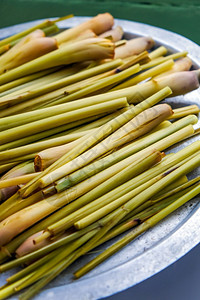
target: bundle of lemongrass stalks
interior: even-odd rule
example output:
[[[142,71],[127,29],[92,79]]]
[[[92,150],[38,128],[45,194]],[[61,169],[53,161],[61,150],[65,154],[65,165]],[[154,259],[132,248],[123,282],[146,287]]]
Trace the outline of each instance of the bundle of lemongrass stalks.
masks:
[[[188,179],[187,174],[200,166],[200,141],[196,140],[180,151],[166,155],[163,151],[199,133],[199,129],[194,129],[193,125],[198,122],[199,107],[192,105],[176,109],[161,101],[168,97],[185,94],[199,87],[200,70],[190,71],[192,64],[185,51],[168,55],[165,47],[154,48],[154,40],[150,37],[139,37],[128,41],[123,39],[123,28],[114,26],[113,17],[108,13],[97,16],[82,24],[55,34],[58,30],[56,23],[64,18],[43,22],[32,28],[0,41],[0,172],[2,176],[0,183],[0,271],[3,272],[21,265],[25,267],[7,279],[7,284],[0,289],[1,300],[29,286],[19,299],[29,299],[76,260],[101,244],[127,231],[118,241],[76,272],[74,277],[79,278],[145,231],[156,224],[182,205],[200,193],[200,177]]]

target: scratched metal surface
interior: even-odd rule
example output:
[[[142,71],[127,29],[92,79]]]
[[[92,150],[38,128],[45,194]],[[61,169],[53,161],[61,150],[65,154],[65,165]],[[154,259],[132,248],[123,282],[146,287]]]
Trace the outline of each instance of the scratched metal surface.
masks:
[[[93,300],[108,296],[132,286],[152,276],[179,259],[196,245],[200,242],[200,199],[196,198],[185,205],[156,226],[138,238],[102,264],[79,280],[73,280],[73,272],[97,254],[95,253],[87,255],[76,262],[43,290],[36,298],[37,300],[58,298],[74,300]],[[191,41],[179,35],[165,30],[140,23],[122,20],[116,20],[116,23],[122,26],[126,33],[127,38],[135,36],[152,36],[159,45],[164,45],[172,52],[186,50],[189,52],[189,56],[193,61],[193,68],[200,68],[200,47]],[[174,107],[181,107],[182,105],[195,104],[200,105],[200,91],[199,89],[186,95],[168,99],[167,102]],[[5,28],[0,30],[0,39],[29,27],[38,22],[32,22]],[[86,17],[77,17],[72,19],[61,22],[59,26],[64,28],[73,26],[89,18]],[[198,136],[184,142],[169,150],[168,152],[181,149],[193,141],[198,140]],[[14,271],[0,275],[0,282],[1,286],[5,282],[5,278]],[[97,250],[102,250],[109,246],[111,242],[104,244]],[[200,174],[200,168],[199,168],[189,176],[193,176]],[[116,237],[112,243],[118,239]],[[199,121],[197,126],[200,125]]]

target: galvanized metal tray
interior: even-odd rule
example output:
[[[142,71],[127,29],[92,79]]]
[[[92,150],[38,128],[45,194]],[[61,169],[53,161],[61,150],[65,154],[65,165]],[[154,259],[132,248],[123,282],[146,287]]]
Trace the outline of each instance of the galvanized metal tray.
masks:
[[[58,298],[74,300],[93,300],[102,298],[123,290],[136,284],[152,276],[182,257],[200,242],[200,198],[198,197],[185,205],[156,226],[132,242],[119,252],[79,280],[73,280],[73,272],[97,254],[92,253],[83,257],[77,261],[50,284],[35,298],[38,299],[54,299]],[[158,45],[164,45],[172,52],[187,50],[193,62],[193,68],[200,68],[200,47],[193,42],[177,34],[158,28],[140,23],[123,20],[116,20],[116,25],[121,25],[126,33],[126,38],[130,38],[136,36],[152,36]],[[200,105],[200,89],[182,96],[171,98],[166,101],[174,107],[179,107],[183,105],[194,104]],[[5,28],[0,30],[0,38],[5,37],[27,28],[39,22],[35,21]],[[88,19],[88,17],[78,17],[61,22],[59,26],[63,28],[74,26]],[[193,141],[198,140],[200,136],[197,136],[180,144],[167,152],[179,150]],[[2,285],[7,277],[11,272],[0,275],[0,284]],[[101,251],[119,238],[117,238],[101,246],[97,250]],[[200,175],[200,168],[198,168],[191,176]],[[197,125],[200,126],[200,119]]]

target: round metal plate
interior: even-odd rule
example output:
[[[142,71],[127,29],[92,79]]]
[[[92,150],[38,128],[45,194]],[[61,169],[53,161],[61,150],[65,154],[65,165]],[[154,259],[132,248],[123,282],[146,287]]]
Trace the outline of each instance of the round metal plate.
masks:
[[[108,296],[132,286],[150,277],[168,266],[180,258],[184,255],[200,242],[200,207],[199,198],[196,198],[185,205],[160,223],[152,229],[145,233],[102,264],[79,280],[73,280],[73,272],[92,258],[98,254],[95,252],[85,256],[77,261],[50,284],[35,299],[53,299],[58,298],[74,300],[93,300]],[[139,23],[123,20],[116,20],[114,24],[122,26],[126,34],[126,38],[137,36],[152,36],[158,45],[164,45],[172,52],[187,50],[195,68],[200,68],[200,47],[193,42],[177,34],[155,27]],[[200,92],[199,89],[184,96],[171,98],[166,101],[174,107],[179,107],[190,104],[200,104]],[[0,30],[0,38],[8,36],[31,26],[32,26],[40,21],[36,21],[5,28]],[[88,19],[88,17],[78,17],[61,22],[59,26],[63,28],[74,26]],[[198,135],[192,139],[185,141],[167,152],[180,150],[193,141],[199,140]],[[117,238],[101,246],[96,251],[103,250],[119,238]],[[3,284],[8,273],[1,275],[0,283]],[[192,175],[192,176],[200,174],[200,167]]]

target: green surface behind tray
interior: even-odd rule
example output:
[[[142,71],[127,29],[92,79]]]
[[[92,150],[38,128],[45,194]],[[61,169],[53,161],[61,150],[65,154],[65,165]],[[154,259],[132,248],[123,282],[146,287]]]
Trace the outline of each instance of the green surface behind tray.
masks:
[[[0,0],[0,28],[7,26],[41,18],[44,18],[61,16],[73,13],[74,15],[81,16],[93,16],[99,13],[108,11],[115,17],[149,24],[167,29],[179,33],[200,44],[200,31],[199,27],[200,23],[200,0],[168,0],[168,1],[154,0],[149,1],[147,0],[128,1],[118,0],[113,1],[99,0],[20,0]]]

